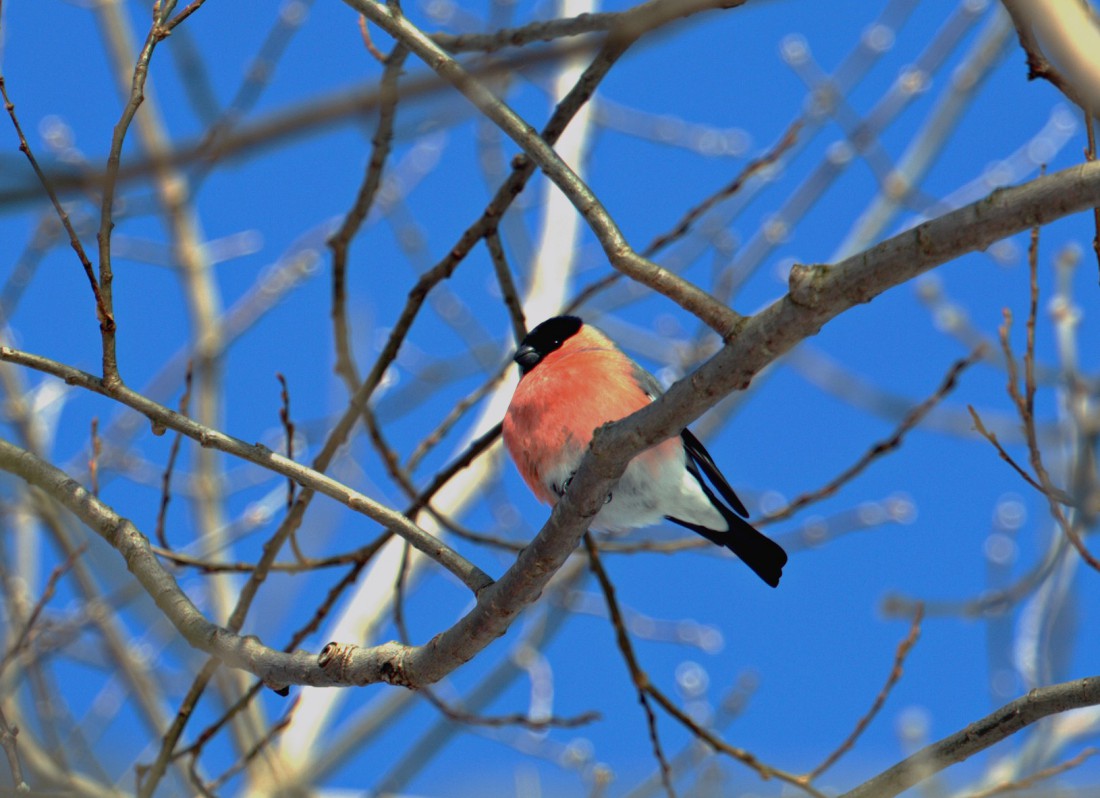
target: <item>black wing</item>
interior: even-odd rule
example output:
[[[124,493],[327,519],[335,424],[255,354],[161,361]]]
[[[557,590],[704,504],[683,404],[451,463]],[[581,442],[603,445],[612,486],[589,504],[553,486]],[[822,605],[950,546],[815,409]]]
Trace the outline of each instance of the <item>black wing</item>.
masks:
[[[685,448],[691,460],[702,472],[732,509],[744,518],[748,518],[748,511],[735,493],[707,450],[694,434],[689,429],[684,429],[681,433]]]
[[[780,546],[742,519],[748,517],[748,512],[704,446],[692,432],[686,428],[680,433],[688,458],[687,467],[710,501],[726,520],[728,529],[724,531],[713,530],[672,516],[665,516],[668,520],[687,528],[718,545],[727,547],[744,562],[766,583],[772,587],[777,587],[788,558],[786,552]],[[652,400],[662,393],[659,384],[649,373],[637,367],[635,371],[636,378]],[[716,488],[725,502],[718,499],[707,483],[708,481]]]

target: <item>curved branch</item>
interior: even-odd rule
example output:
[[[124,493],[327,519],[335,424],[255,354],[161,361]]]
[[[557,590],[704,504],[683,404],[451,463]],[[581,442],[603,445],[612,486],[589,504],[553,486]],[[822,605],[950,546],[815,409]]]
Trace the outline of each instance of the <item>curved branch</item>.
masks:
[[[945,262],[1007,236],[1100,204],[1100,161],[1045,176],[1019,187],[998,190],[983,200],[913,228],[835,266],[798,266],[792,269],[789,293],[746,322],[738,335],[698,369],[672,386],[661,398],[627,419],[599,429],[564,498],[555,506],[545,526],[500,579],[477,592],[476,606],[453,626],[421,647],[390,643],[367,649],[332,643],[318,657],[302,652],[286,654],[268,649],[253,638],[240,637],[205,621],[160,565],[143,535],[59,470],[8,443],[0,442],[0,465],[49,491],[124,554],[131,569],[188,641],[234,666],[252,671],[270,684],[349,685],[381,681],[413,687],[438,681],[503,635],[517,615],[537,598],[574,549],[631,458],[657,442],[673,436],[732,391],[745,388],[760,370],[844,311]],[[204,444],[243,457],[343,501],[352,508],[367,511],[369,499],[312,470],[198,424],[123,387],[107,393],[95,377],[43,359],[0,346],[0,359],[23,363],[114,398],[149,416],[156,426],[176,428]],[[410,523],[392,511],[371,503],[370,511],[392,514],[397,525]]]
[[[490,577],[443,542],[422,529],[402,514],[348,487],[326,475],[277,453],[262,444],[250,444],[195,421],[162,405],[123,385],[108,388],[104,381],[93,375],[49,359],[0,345],[0,359],[28,366],[119,402],[146,416],[152,423],[155,435],[171,428],[195,440],[204,448],[218,450],[258,465],[293,480],[303,487],[324,494],[369,517],[407,540],[412,545],[449,570],[476,594],[492,581]]]
[[[1100,25],[1086,2],[1048,2],[1037,0],[1002,0],[1012,19],[1027,56],[1031,79],[1041,77],[1050,81],[1073,102],[1093,116],[1100,111],[1100,65],[1095,56],[1100,50]],[[1057,69],[1048,62],[1047,56],[1057,65]]]
[[[613,266],[631,278],[665,295],[702,320],[725,338],[733,333],[743,318],[693,284],[655,264],[634,250],[599,199],[531,125],[518,115],[482,82],[403,16],[398,8],[369,0],[344,0],[347,4],[407,47],[441,77],[449,82],[486,116],[523,149],[525,153],[568,198],[587,223]],[[641,36],[691,12],[738,5],[745,0],[659,0],[645,5],[645,14],[612,28],[608,35],[608,42],[625,46]]]
[[[955,733],[932,744],[854,789],[844,794],[840,798],[889,798],[898,794],[952,764],[962,761],[1004,739],[1031,724],[1047,716],[1078,708],[1100,704],[1100,675],[1035,689]]]

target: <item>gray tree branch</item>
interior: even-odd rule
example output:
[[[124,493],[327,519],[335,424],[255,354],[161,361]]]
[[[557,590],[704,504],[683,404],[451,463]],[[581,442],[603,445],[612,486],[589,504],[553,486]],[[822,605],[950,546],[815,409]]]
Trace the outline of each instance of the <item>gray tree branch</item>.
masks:
[[[854,789],[844,794],[840,798],[891,798],[952,764],[960,762],[1006,738],[1044,717],[1074,709],[1100,704],[1100,675],[1035,689],[955,733],[932,744]]]
[[[676,384],[657,401],[625,420],[600,428],[564,499],[557,504],[545,526],[500,579],[477,592],[478,602],[468,614],[422,647],[391,643],[369,648],[333,643],[319,657],[302,651],[287,654],[267,648],[254,638],[237,636],[207,621],[163,569],[141,533],[61,471],[9,443],[0,443],[0,466],[47,491],[119,550],[134,574],[189,643],[272,684],[347,685],[382,681],[412,687],[433,683],[472,658],[505,632],[521,611],[535,600],[571,553],[629,461],[644,449],[677,433],[730,392],[745,388],[762,368],[841,313],[951,259],[1038,224],[1044,224],[1100,203],[1100,163],[1090,163],[1040,178],[1021,186],[997,190],[985,199],[911,229],[837,265],[798,266],[792,269],[789,293],[746,322],[737,335],[706,363]],[[0,359],[22,363],[107,395],[144,413],[156,426],[177,429],[203,444],[247,459],[405,529],[408,520],[317,472],[201,425],[122,387],[107,394],[95,377],[39,357],[0,346]],[[418,539],[420,544],[433,551],[431,540]]]

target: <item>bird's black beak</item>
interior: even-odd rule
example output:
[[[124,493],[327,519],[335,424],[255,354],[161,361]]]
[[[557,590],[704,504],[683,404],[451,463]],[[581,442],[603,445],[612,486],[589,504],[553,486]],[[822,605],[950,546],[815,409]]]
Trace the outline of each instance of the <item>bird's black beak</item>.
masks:
[[[513,358],[520,368],[521,374],[525,374],[536,365],[541,359],[541,354],[533,347],[529,345],[521,345],[517,350]]]

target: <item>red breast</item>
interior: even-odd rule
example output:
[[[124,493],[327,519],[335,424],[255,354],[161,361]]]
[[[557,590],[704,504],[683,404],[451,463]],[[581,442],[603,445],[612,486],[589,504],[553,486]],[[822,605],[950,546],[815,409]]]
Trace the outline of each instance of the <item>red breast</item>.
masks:
[[[543,474],[563,461],[578,462],[589,444],[595,429],[608,422],[620,419],[649,404],[651,400],[639,386],[634,376],[637,366],[598,331],[586,326],[551,353],[519,381],[503,423],[504,440],[526,483],[541,501],[552,505],[558,499],[544,484]],[[674,456],[679,441],[672,439],[642,455],[643,462],[661,456]]]

